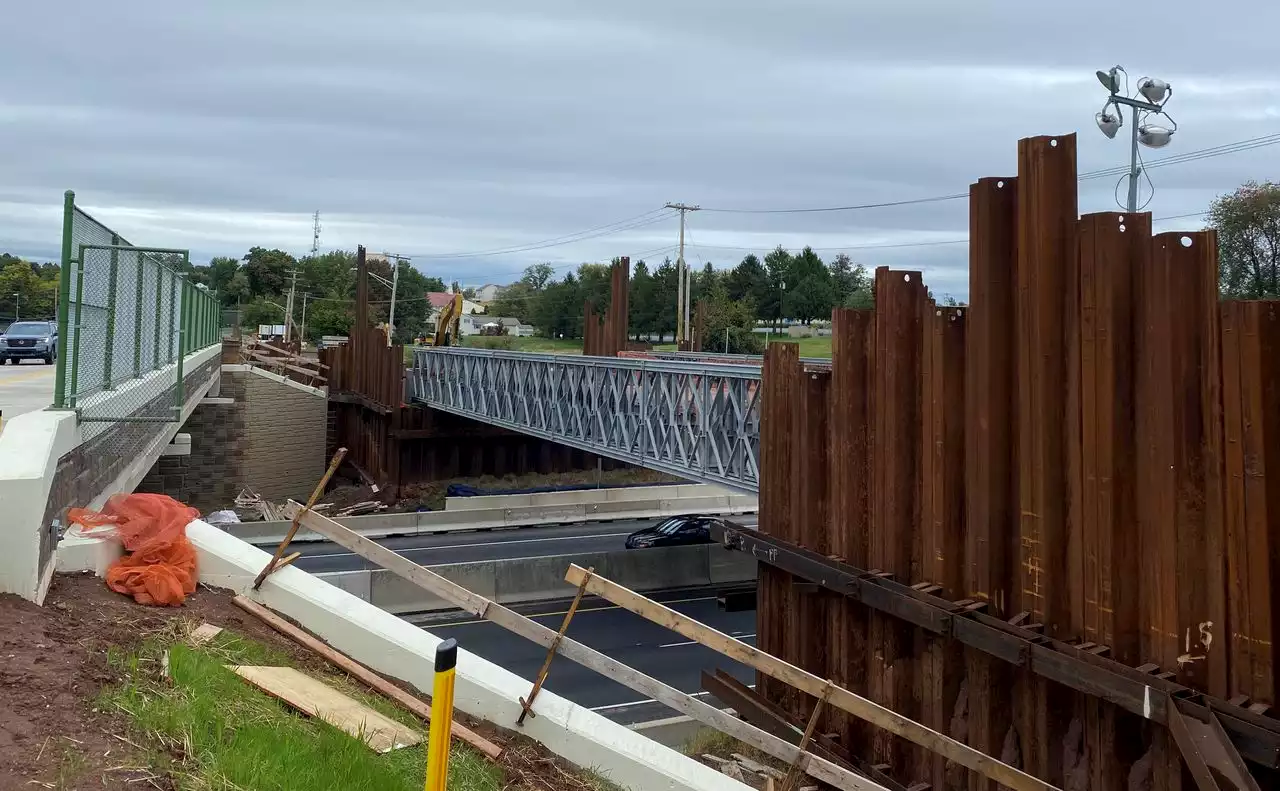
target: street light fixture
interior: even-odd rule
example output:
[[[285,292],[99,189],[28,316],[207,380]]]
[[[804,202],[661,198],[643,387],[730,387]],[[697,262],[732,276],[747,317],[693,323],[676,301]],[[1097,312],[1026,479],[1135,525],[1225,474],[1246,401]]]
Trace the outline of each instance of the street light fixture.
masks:
[[[1168,145],[1177,129],[1177,123],[1163,110],[1172,93],[1172,87],[1162,79],[1144,78],[1138,82],[1137,96],[1127,98],[1121,91],[1120,74],[1124,75],[1126,93],[1128,85],[1128,73],[1118,64],[1107,71],[1100,70],[1095,73],[1099,81],[1109,92],[1109,97],[1101,110],[1095,114],[1095,121],[1102,133],[1112,140],[1124,124],[1121,106],[1131,107],[1131,158],[1129,171],[1128,198],[1125,208],[1129,212],[1137,212],[1138,179],[1142,173],[1138,145],[1154,148],[1161,148]],[[1164,118],[1169,125],[1149,123],[1153,115],[1157,118]]]

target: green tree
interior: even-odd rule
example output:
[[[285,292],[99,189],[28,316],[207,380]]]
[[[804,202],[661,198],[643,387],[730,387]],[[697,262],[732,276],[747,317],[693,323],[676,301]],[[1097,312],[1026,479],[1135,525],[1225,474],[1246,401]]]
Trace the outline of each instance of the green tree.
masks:
[[[806,246],[801,253],[792,258],[787,275],[787,287],[783,305],[783,310],[787,317],[808,323],[815,319],[829,318],[835,299],[835,293],[830,272],[820,258],[810,247]]]
[[[41,278],[32,263],[10,255],[0,270],[0,317],[11,320],[15,317],[44,318],[53,318],[58,281]]]
[[[855,265],[847,254],[841,253],[833,258],[829,265],[835,304],[842,305],[846,304],[852,295],[856,292],[867,288],[869,280],[866,268],[860,264]]]
[[[653,272],[654,293],[653,293],[654,317],[651,330],[662,339],[668,335],[674,338],[676,326],[676,307],[678,288],[678,277],[675,264],[667,257]]]
[[[655,291],[655,283],[645,261],[641,259],[635,263],[629,286],[629,310],[628,323],[631,333],[637,337],[643,334],[655,332],[656,312],[657,307],[654,301]]]
[[[290,278],[290,272],[297,263],[292,255],[278,249],[268,249],[254,246],[243,258],[251,293],[255,297],[274,297],[283,293]]]
[[[555,271],[551,264],[547,263],[540,263],[527,267],[520,281],[535,291],[540,291],[546,288],[553,280]]]
[[[750,299],[757,308],[769,298],[770,286],[768,274],[763,264],[754,254],[747,254],[740,263],[729,272],[726,279],[727,290],[731,299],[737,300]]]
[[[768,288],[765,298],[757,307],[757,314],[760,319],[770,321],[776,327],[783,316],[783,294],[787,286],[794,287],[795,283],[787,283],[787,279],[791,272],[792,256],[780,245],[764,257]]]
[[[717,279],[711,284],[707,297],[707,310],[701,347],[706,351],[722,351],[732,354],[760,354],[764,347],[764,338],[754,331],[756,311],[749,297],[742,299],[733,299],[724,279]]]
[[[1261,183],[1249,181],[1230,194],[1221,196],[1212,202],[1208,214],[1208,224],[1217,230],[1219,249],[1219,285],[1222,296],[1243,299],[1259,299],[1280,297],[1280,185],[1269,181]]]

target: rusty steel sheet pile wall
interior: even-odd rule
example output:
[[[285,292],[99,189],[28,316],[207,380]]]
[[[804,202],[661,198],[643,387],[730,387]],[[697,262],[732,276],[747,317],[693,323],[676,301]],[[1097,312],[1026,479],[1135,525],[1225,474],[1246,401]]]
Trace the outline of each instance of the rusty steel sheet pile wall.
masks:
[[[770,536],[955,602],[955,611],[978,610],[1022,629],[1209,695],[1244,716],[1271,715],[1277,681],[1272,610],[1280,571],[1280,434],[1280,302],[1219,302],[1216,239],[1213,231],[1153,234],[1150,214],[1077,213],[1075,136],[1020,140],[1016,176],[983,178],[970,187],[970,306],[936,306],[918,271],[876,270],[874,311],[835,310],[830,372],[803,364],[793,343],[769,344],[762,381],[760,530]],[[760,558],[758,647],[1065,789],[1191,789],[1180,750],[1165,727],[1115,705],[1089,686],[1069,687],[955,640],[783,571]],[[926,782],[934,789],[994,790],[996,785],[907,742],[835,711],[821,722],[854,755],[881,766],[905,786]],[[763,676],[759,690],[803,723],[816,701]]]
[[[610,268],[611,279],[610,302],[602,319],[596,314],[594,303],[589,300],[584,303],[583,354],[599,356],[616,356],[627,348],[629,313],[629,292],[630,258],[624,256],[615,261]]]

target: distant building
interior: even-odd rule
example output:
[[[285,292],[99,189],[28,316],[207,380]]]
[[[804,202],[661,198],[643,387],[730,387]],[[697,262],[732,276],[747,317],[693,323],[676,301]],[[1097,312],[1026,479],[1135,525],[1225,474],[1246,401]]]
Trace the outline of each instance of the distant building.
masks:
[[[505,287],[494,284],[486,284],[475,290],[476,300],[480,302],[491,302],[499,297],[505,291]]]
[[[536,329],[532,326],[521,322],[518,318],[510,317],[500,317],[495,321],[505,327],[508,335],[518,337],[530,337],[536,334]]]

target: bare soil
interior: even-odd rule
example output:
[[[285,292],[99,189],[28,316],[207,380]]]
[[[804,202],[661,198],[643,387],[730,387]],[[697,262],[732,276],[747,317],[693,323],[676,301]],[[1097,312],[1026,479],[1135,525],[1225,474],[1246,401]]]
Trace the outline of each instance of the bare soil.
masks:
[[[108,651],[129,651],[152,633],[169,630],[174,619],[213,623],[286,653],[298,669],[331,673],[341,672],[233,605],[230,593],[202,587],[179,608],[146,607],[109,590],[103,581],[90,574],[56,575],[43,608],[11,595],[0,595],[0,791],[51,789],[62,791],[159,789],[170,791],[175,787],[172,778],[148,765],[151,752],[144,737],[130,731],[130,720],[123,711],[98,709],[99,691],[119,680],[108,662]],[[475,721],[459,712],[455,719],[504,748],[499,762],[507,775],[507,788],[546,791],[596,791],[604,786],[555,757],[528,738],[486,722]]]

